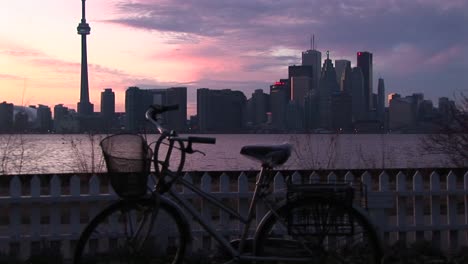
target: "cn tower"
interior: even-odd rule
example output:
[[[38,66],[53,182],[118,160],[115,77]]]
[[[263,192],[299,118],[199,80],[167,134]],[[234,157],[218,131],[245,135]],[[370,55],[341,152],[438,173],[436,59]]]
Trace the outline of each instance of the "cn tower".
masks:
[[[78,114],[82,116],[88,116],[93,114],[93,104],[90,103],[89,98],[88,68],[87,65],[87,45],[86,38],[90,33],[91,28],[87,22],[86,24],[85,11],[85,0],[81,0],[82,2],[82,18],[77,28],[78,34],[81,35],[81,77],[80,100],[77,106],[78,110]]]

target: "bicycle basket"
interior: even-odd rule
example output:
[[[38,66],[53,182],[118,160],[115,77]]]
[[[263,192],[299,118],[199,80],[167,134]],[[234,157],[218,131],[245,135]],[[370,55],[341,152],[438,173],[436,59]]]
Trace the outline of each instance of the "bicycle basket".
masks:
[[[148,146],[146,141],[142,136],[135,134],[115,134],[107,137],[101,140],[100,144],[106,164],[111,185],[116,193],[123,198],[137,198],[146,194],[147,188],[147,182],[150,171],[151,164],[152,152]]]

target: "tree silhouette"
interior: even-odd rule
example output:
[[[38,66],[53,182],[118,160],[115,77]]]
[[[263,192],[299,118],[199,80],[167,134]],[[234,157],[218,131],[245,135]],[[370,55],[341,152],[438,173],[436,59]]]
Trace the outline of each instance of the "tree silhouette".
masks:
[[[430,153],[444,154],[448,156],[452,165],[459,167],[464,167],[468,166],[468,96],[462,93],[458,104],[450,108],[449,113],[446,117],[442,117],[437,121],[438,128],[438,132],[423,137],[422,144],[424,150]]]

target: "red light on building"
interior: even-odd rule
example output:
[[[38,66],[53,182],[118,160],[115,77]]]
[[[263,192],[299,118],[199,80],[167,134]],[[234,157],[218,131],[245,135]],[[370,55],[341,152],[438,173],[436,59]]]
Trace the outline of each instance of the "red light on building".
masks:
[[[286,84],[283,82],[275,82],[276,87],[277,86],[284,85]]]
[[[361,56],[361,52],[358,52],[358,56]]]

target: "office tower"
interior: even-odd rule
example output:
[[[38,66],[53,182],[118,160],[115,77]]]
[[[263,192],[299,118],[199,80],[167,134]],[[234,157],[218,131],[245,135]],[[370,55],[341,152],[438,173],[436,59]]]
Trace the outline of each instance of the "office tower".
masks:
[[[286,113],[289,100],[288,86],[288,82],[283,79],[270,86],[270,100],[271,120],[271,124],[274,129],[281,130],[286,130]]]
[[[371,109],[372,104],[373,82],[373,58],[372,53],[365,51],[361,52],[357,52],[357,66],[361,68],[364,81],[364,102],[366,111],[370,111]]]
[[[52,116],[51,109],[47,106],[43,105],[39,105],[37,109],[37,119],[36,119],[38,131],[43,133],[48,132],[52,129]]]
[[[178,110],[172,111],[168,111],[165,117],[168,128],[173,129],[180,132],[187,130],[187,87],[173,87],[168,89],[164,92],[166,92],[165,105],[177,105],[179,106]]]
[[[311,49],[306,51],[302,52],[302,65],[307,66],[311,66],[312,68],[312,89],[317,91],[319,89],[319,85],[321,70],[321,62],[322,64],[321,56],[321,52],[315,49],[315,44],[314,37],[311,42]]]
[[[442,97],[438,99],[438,110],[440,117],[441,115],[442,120],[447,121],[451,120],[456,109],[454,101],[450,100],[446,97]]]
[[[311,91],[312,81],[313,81],[311,77],[307,76],[292,76],[291,79],[291,101],[294,101],[299,107],[304,108],[305,101],[306,97]]]
[[[295,101],[291,101],[287,104],[286,115],[286,126],[288,131],[296,132],[301,131],[303,131],[304,127],[304,121],[303,106],[299,105],[300,104]]]
[[[87,54],[87,45],[86,38],[90,33],[90,27],[88,23],[86,23],[85,12],[85,1],[87,0],[82,0],[82,18],[80,23],[77,28],[78,34],[81,35],[81,76],[80,97],[80,101],[77,106],[78,112],[79,115],[86,116],[92,115],[94,111],[93,106],[94,105],[90,103],[89,98],[89,86],[88,77]]]
[[[115,121],[116,121],[115,114],[115,93],[113,92],[111,88],[107,88],[102,92],[101,93],[101,109],[102,127],[102,131],[108,131],[110,130],[116,126]]]
[[[17,132],[21,133],[27,130],[29,126],[29,119],[28,115],[25,111],[21,110],[20,110],[15,113],[14,112],[14,131]],[[15,112],[15,108],[14,111]]]
[[[252,125],[256,126],[267,123],[267,113],[269,110],[269,95],[265,93],[264,93],[262,89],[256,89],[252,95],[251,99],[248,100],[249,116],[249,120],[252,124]]]
[[[199,128],[201,132],[238,132],[242,131],[245,125],[245,112],[247,99],[243,93],[239,91],[233,91],[229,89],[219,90],[212,90],[205,88],[197,89],[197,112],[199,123]]]
[[[178,105],[178,110],[168,111],[162,114],[160,121],[166,128],[174,130],[181,132],[186,131],[187,127],[187,87],[171,87],[173,88],[161,89],[150,89],[146,90],[149,96],[150,104],[167,105]]]
[[[319,120],[319,127],[327,129],[331,127],[331,96],[336,93],[339,93],[340,91],[338,84],[336,80],[336,74],[335,69],[331,60],[329,57],[329,53],[327,50],[327,58],[324,62],[322,69],[320,82],[318,94]]]
[[[346,75],[349,74],[350,74],[351,68],[351,62],[348,60],[335,60],[335,64],[336,78],[341,91],[345,91],[346,89],[345,85]]]
[[[101,93],[101,115],[106,119],[112,120],[114,118],[115,112],[115,94],[112,90],[111,88],[107,88],[102,92]]]
[[[128,131],[136,132],[144,130],[146,126],[145,113],[146,109],[153,103],[151,92],[147,90],[142,90],[137,87],[130,87],[126,90],[125,97],[125,111],[126,115],[125,122],[125,129]]]
[[[352,130],[352,99],[350,94],[342,92],[343,93],[336,93],[331,96],[331,126],[334,131],[341,132],[348,132]]]
[[[351,71],[351,75],[350,79],[351,87],[352,111],[353,121],[361,121],[367,119],[367,112],[366,107],[364,101],[365,96],[364,95],[364,78],[362,73],[362,69],[359,67],[354,67]]]
[[[379,77],[378,84],[378,96],[376,109],[377,111],[377,116],[378,120],[384,123],[385,119],[385,90],[384,79],[380,78]]]
[[[403,98],[398,94],[393,94],[393,95],[389,103],[389,130],[400,130],[405,129],[413,125],[415,120],[414,119],[413,112],[412,99],[409,97]]]
[[[313,88],[313,73],[314,69],[313,66],[295,65],[293,65],[288,67],[288,79],[289,85],[288,89],[289,99],[287,100],[292,100],[292,78],[297,77],[308,77],[310,82],[309,86],[309,90]],[[302,100],[305,98],[299,99],[297,95],[295,100]]]
[[[5,101],[2,103],[0,103],[0,133],[5,133],[11,131],[13,127],[13,113],[14,105],[10,103],[6,103]]]

